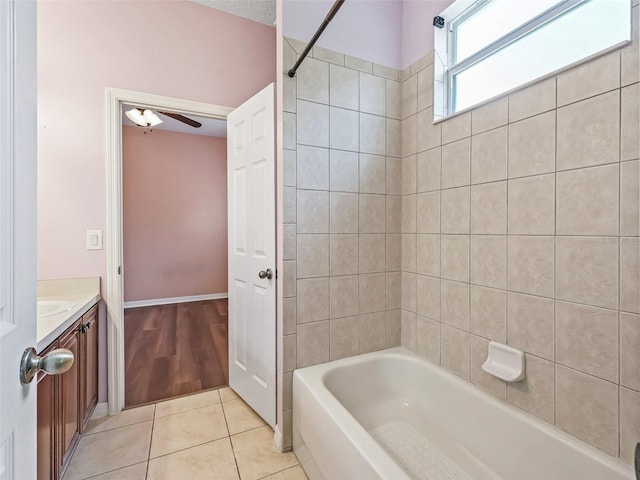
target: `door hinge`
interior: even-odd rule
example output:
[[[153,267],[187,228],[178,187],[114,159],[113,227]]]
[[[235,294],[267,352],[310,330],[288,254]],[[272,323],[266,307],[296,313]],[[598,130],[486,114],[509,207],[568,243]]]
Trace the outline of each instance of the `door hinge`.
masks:
[[[121,275],[122,271],[122,267],[120,266],[118,266],[117,269],[117,274],[120,275]]]

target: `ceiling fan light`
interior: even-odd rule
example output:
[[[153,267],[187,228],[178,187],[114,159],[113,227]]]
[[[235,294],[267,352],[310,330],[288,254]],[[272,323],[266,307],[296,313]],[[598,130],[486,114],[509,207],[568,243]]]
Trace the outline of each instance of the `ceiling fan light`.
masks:
[[[148,109],[144,110],[143,115],[144,120],[148,126],[152,127],[158,125],[163,122],[155,113]]]
[[[135,108],[125,112],[125,115],[133,122],[137,125],[140,126],[144,127],[148,126],[146,121],[142,113],[139,109]]]

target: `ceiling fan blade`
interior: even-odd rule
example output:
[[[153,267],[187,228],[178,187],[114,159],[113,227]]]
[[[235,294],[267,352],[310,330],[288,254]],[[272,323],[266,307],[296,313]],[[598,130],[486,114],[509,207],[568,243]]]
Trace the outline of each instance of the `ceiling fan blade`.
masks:
[[[201,123],[180,114],[173,113],[167,112],[159,111],[157,112],[161,114],[172,118],[178,121],[182,122],[195,128],[199,128],[203,125]]]

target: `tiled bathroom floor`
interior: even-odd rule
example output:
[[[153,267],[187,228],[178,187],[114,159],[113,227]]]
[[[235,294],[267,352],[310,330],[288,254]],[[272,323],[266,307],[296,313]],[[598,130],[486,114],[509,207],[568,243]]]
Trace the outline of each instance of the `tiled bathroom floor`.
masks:
[[[118,415],[92,420],[86,433],[82,437],[63,480],[177,480],[185,478],[192,480],[303,480],[307,478],[293,453],[279,453],[275,447],[272,429],[260,418],[229,388],[224,388],[124,411]]]

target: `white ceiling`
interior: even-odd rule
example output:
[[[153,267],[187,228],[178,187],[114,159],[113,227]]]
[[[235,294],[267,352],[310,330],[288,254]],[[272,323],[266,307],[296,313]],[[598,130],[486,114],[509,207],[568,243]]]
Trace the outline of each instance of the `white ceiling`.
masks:
[[[276,0],[191,0],[197,3],[211,7],[235,15],[268,25],[274,27],[276,19]]]
[[[158,130],[163,130],[181,133],[198,135],[222,138],[226,138],[227,134],[226,125],[226,120],[208,118],[191,115],[184,115],[203,124],[200,128],[195,128],[169,117],[159,114],[159,118],[164,122],[152,128]],[[123,112],[135,107],[130,105],[123,105],[123,111],[122,119],[123,125],[130,126],[136,126]]]

